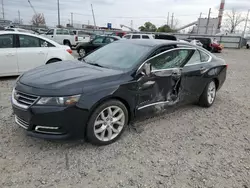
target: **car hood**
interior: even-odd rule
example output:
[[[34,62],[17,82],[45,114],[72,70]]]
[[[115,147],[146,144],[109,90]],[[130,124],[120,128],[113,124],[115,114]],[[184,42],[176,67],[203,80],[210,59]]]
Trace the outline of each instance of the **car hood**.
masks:
[[[36,68],[25,73],[19,78],[18,82],[22,85],[28,86],[32,88],[32,93],[37,94],[42,91],[48,95],[59,95],[83,93],[84,92],[84,88],[97,85],[100,85],[104,83],[111,82],[120,78],[123,73],[123,71],[104,68],[99,67],[87,64],[83,62],[77,61],[63,61],[65,62],[60,62],[47,65]],[[31,92],[25,91],[29,93]]]

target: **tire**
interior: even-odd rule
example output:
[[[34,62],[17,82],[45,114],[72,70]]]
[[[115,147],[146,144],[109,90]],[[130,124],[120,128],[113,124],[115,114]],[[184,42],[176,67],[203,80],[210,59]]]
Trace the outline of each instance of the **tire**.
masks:
[[[49,60],[46,64],[49,64],[61,61],[60,59],[53,59]]]
[[[84,48],[82,47],[81,47],[78,49],[78,53],[80,57],[84,57],[86,54],[86,52]]]
[[[65,42],[64,40],[64,45],[69,46],[71,49],[71,45],[70,41],[66,40]]]
[[[248,45],[247,43],[246,48],[249,49],[249,44]]]
[[[92,113],[87,125],[86,133],[86,137],[89,142],[95,145],[107,145],[112,143],[119,139],[128,123],[128,111],[125,105],[121,102],[117,100],[109,100],[98,106]],[[120,110],[113,115],[109,117],[110,112],[109,108],[113,113],[117,110]],[[115,123],[115,118],[121,118],[116,121],[118,123]]]
[[[217,92],[216,88],[216,84],[214,80],[211,80],[207,85],[204,90],[201,96],[200,95],[199,105],[203,107],[208,107],[212,106],[216,98],[216,92]]]

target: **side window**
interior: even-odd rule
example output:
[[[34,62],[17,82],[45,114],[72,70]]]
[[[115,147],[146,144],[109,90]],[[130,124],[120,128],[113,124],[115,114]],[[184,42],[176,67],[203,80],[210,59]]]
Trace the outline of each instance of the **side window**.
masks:
[[[190,57],[194,52],[194,50],[190,49],[174,49],[176,50],[169,51],[165,53],[153,58],[148,61],[151,65],[152,66],[152,70],[159,70],[163,69],[176,68],[183,67],[190,58]]]
[[[205,53],[201,51],[200,50],[201,58],[201,62],[208,62],[210,58],[210,56]]]
[[[93,40],[93,44],[99,44],[103,43],[104,37],[99,37]]]
[[[63,30],[62,33],[64,35],[69,35],[69,30]],[[73,32],[72,31],[72,33],[73,33]]]
[[[53,35],[54,33],[54,29],[49,30],[46,34],[47,35]]]
[[[149,36],[145,35],[142,35],[142,39],[149,39]]]
[[[140,39],[140,35],[132,35],[132,39]]]
[[[124,38],[129,39],[131,38],[131,35],[125,35]]]
[[[62,35],[63,33],[63,29],[57,29],[56,32],[57,35]]]
[[[191,65],[194,64],[202,62],[201,61],[201,56],[199,51],[197,49],[191,58],[188,62],[187,65]]]
[[[106,43],[106,44],[114,42],[115,40],[112,38],[107,37],[107,39],[106,37],[104,43]]]
[[[42,39],[40,39],[40,47],[56,47],[54,45],[49,42]]]
[[[26,35],[19,35],[19,39],[20,47],[23,48],[36,47],[40,47],[40,43],[39,38],[34,37]]]
[[[13,48],[13,35],[0,35],[0,48]]]

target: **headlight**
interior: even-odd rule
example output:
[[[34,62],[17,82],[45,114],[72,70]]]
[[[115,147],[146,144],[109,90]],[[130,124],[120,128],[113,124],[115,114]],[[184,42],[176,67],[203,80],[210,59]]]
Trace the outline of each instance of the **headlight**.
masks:
[[[44,97],[40,98],[38,102],[36,104],[40,105],[57,106],[68,106],[76,104],[79,100],[80,99],[80,95],[75,95],[73,96],[57,97]]]

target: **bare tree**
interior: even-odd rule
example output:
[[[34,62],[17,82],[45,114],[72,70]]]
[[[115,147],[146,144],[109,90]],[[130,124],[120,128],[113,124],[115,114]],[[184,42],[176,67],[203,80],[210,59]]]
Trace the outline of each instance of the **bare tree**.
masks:
[[[234,9],[233,8],[230,12],[226,12],[226,18],[224,24],[225,29],[230,33],[234,33],[238,25],[242,23],[245,20],[240,12],[238,12]]]
[[[33,16],[31,21],[32,25],[37,25],[35,26],[42,25],[46,25],[45,18],[43,14],[41,13],[40,13],[33,15]]]

